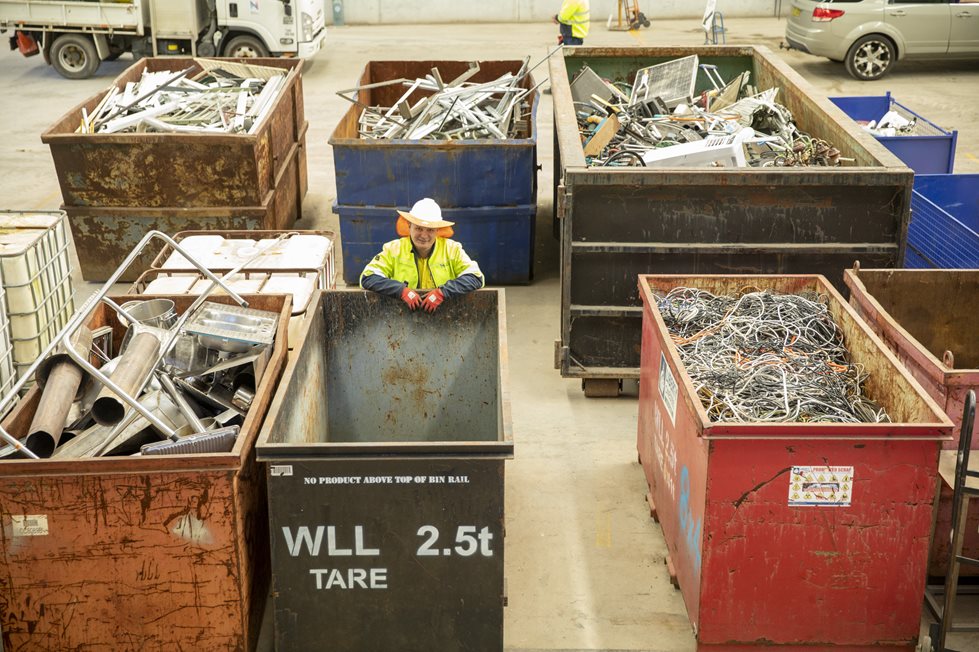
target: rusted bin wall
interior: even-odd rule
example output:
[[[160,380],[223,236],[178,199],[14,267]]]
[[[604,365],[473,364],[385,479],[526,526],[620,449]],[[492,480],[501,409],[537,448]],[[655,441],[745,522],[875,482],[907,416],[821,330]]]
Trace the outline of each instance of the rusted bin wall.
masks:
[[[842,270],[858,259],[882,268],[899,264],[906,237],[912,178],[911,170],[763,46],[704,46],[700,47],[567,48],[549,61],[555,124],[554,202],[561,250],[562,320],[554,363],[564,377],[601,378],[638,377],[642,310],[635,288],[636,275],[651,273],[819,273],[842,289]],[[587,167],[579,135],[569,82],[585,63],[606,79],[630,81],[639,68],[697,53],[702,64],[715,64],[724,79],[749,70],[752,84],[761,89],[779,87],[778,101],[790,110],[800,130],[830,142],[854,162],[840,167],[703,169],[681,168],[660,169]]]
[[[959,439],[965,396],[970,389],[979,392],[979,330],[976,326],[976,307],[971,298],[979,296],[979,270],[902,270],[853,269],[845,271],[845,280],[850,292],[850,303],[860,316],[882,339],[955,424],[954,439],[945,443],[942,486],[929,569],[929,575],[944,576],[948,564],[952,508],[952,484],[955,454]],[[969,508],[963,555],[979,557],[979,501],[974,501]],[[979,576],[979,567],[963,565],[960,574],[970,576]],[[979,438],[973,436],[973,449],[979,449]]]
[[[273,353],[232,452],[173,456],[115,457],[0,461],[0,614],[4,650],[87,650],[113,652],[124,649],[157,650],[251,650],[257,638],[269,582],[267,517],[264,476],[255,460],[255,441],[285,364],[290,297],[283,295],[246,296],[251,306],[280,313]],[[13,436],[25,437],[41,394],[35,387],[5,420],[4,425]],[[89,323],[93,327],[112,324],[117,347],[125,334],[114,312],[101,303]],[[195,297],[170,296],[179,312],[186,309]],[[128,295],[114,298],[117,303],[144,297]],[[231,303],[227,297],[213,296],[212,301]]]
[[[410,311],[399,302],[361,291],[323,291],[313,301],[303,344],[293,353],[258,443],[259,460],[267,462],[276,650],[284,651],[334,648],[355,651],[392,650],[503,650],[504,461],[513,451],[507,380],[505,309],[502,290],[482,290],[443,305],[434,315]]]
[[[643,311],[642,370],[640,381],[638,451],[649,488],[651,507],[658,518],[700,650],[766,651],[780,645],[854,652],[877,648],[911,652],[918,638],[940,445],[949,440],[952,424],[825,278],[816,276],[663,276],[640,276]],[[711,422],[664,323],[654,295],[680,286],[733,295],[746,286],[786,293],[813,291],[828,296],[830,314],[841,329],[852,360],[869,373],[864,392],[887,411],[894,423],[866,424]],[[815,505],[802,504],[794,478],[826,471],[846,497]]]
[[[250,59],[237,61],[284,69],[288,76],[268,114],[253,134],[75,134],[82,120],[82,109],[91,112],[106,94],[102,91],[75,107],[42,134],[42,141],[50,146],[66,209],[70,220],[84,279],[103,281],[133,247],[147,227],[169,232],[191,229],[286,228],[299,218],[307,184],[305,137],[308,125],[305,121],[302,90],[301,59]],[[128,82],[138,80],[143,71],[194,69],[192,75],[201,70],[192,58],[141,59],[112,82],[121,89]],[[125,280],[135,280],[136,266]]]

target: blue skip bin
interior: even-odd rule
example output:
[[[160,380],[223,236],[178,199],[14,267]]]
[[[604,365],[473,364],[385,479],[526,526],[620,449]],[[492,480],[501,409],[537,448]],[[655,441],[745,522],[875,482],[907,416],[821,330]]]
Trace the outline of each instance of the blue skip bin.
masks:
[[[445,219],[456,223],[454,239],[462,243],[466,251],[480,266],[490,285],[529,284],[533,275],[533,263],[536,204],[526,204],[515,206],[485,206],[473,208],[442,208],[442,214]],[[397,216],[395,207],[380,206],[352,206],[333,204],[333,212],[339,214],[343,263],[343,279],[349,285],[356,285],[365,265],[379,252],[384,243],[397,238],[395,227]],[[398,206],[399,210],[408,210],[411,206]]]
[[[329,140],[333,153],[337,189],[336,202],[342,206],[409,206],[423,197],[431,197],[443,208],[495,206],[517,206],[536,203],[537,143],[536,113],[539,102],[538,92],[534,90],[527,96],[528,109],[517,122],[516,137],[507,139],[445,140],[366,139],[360,137],[358,122],[364,106],[389,107],[396,105],[408,87],[405,83],[360,90],[357,95],[359,104],[351,106],[341,119]],[[431,75],[434,67],[447,81],[469,70],[469,63],[464,61],[369,61],[359,80],[360,86],[401,79],[414,79]],[[523,61],[479,61],[480,70],[469,81],[486,84],[508,73],[517,74],[523,66]],[[529,74],[520,81],[521,88],[534,89],[533,77]]]
[[[912,195],[910,224],[904,266],[910,268],[949,268],[968,269],[979,268],[979,174],[916,175]]]
[[[858,122],[878,121],[889,111],[894,111],[906,119],[917,119],[915,134],[907,135],[883,136],[875,135],[875,138],[918,174],[951,174],[953,170],[957,137],[957,131],[947,131],[898,102],[888,92],[883,96],[831,97],[830,100],[852,119]]]

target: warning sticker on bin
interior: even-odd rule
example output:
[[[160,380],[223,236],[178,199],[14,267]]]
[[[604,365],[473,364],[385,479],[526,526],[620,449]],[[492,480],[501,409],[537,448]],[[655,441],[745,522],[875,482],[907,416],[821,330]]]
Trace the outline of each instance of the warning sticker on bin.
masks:
[[[661,351],[658,385],[660,395],[671,419],[671,423],[675,426],[675,421],[678,391],[678,385],[666,360],[665,356]]]
[[[794,466],[790,476],[788,506],[834,506],[841,507],[850,506],[852,497],[853,466]]]
[[[16,537],[29,536],[47,536],[49,532],[47,515],[11,515],[12,534]]]

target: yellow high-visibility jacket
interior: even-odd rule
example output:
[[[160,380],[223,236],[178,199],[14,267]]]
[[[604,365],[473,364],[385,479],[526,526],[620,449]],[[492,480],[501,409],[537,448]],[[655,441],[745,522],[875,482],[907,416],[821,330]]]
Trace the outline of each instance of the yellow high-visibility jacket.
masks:
[[[564,0],[557,16],[559,22],[572,26],[572,36],[583,39],[588,35],[589,29],[589,0]]]
[[[365,266],[360,279],[361,287],[394,295],[394,292],[383,292],[380,287],[369,287],[375,284],[366,281],[368,277],[377,276],[399,282],[397,288],[407,286],[413,289],[432,289],[439,286],[449,296],[462,294],[485,285],[485,280],[477,263],[468,256],[459,242],[445,238],[437,238],[432,251],[427,259],[419,259],[409,237],[403,237],[385,244],[380,252]],[[473,282],[449,283],[466,275],[473,277]]]

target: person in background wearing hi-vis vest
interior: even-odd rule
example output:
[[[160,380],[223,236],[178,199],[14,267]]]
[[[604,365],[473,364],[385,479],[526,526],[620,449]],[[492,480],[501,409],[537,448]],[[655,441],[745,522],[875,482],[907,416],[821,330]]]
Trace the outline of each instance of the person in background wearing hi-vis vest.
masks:
[[[446,300],[451,300],[483,287],[485,280],[477,263],[468,256],[460,243],[451,239],[453,222],[442,220],[440,206],[429,197],[415,203],[409,212],[398,211],[396,230],[400,238],[386,243],[382,249],[365,268],[360,279],[360,287],[401,300],[413,311],[420,307],[432,314]]]
[[[566,45],[582,45],[584,38],[588,35],[589,27],[589,0],[563,0],[559,13],[554,16],[553,21],[559,24],[560,34],[558,41]]]

